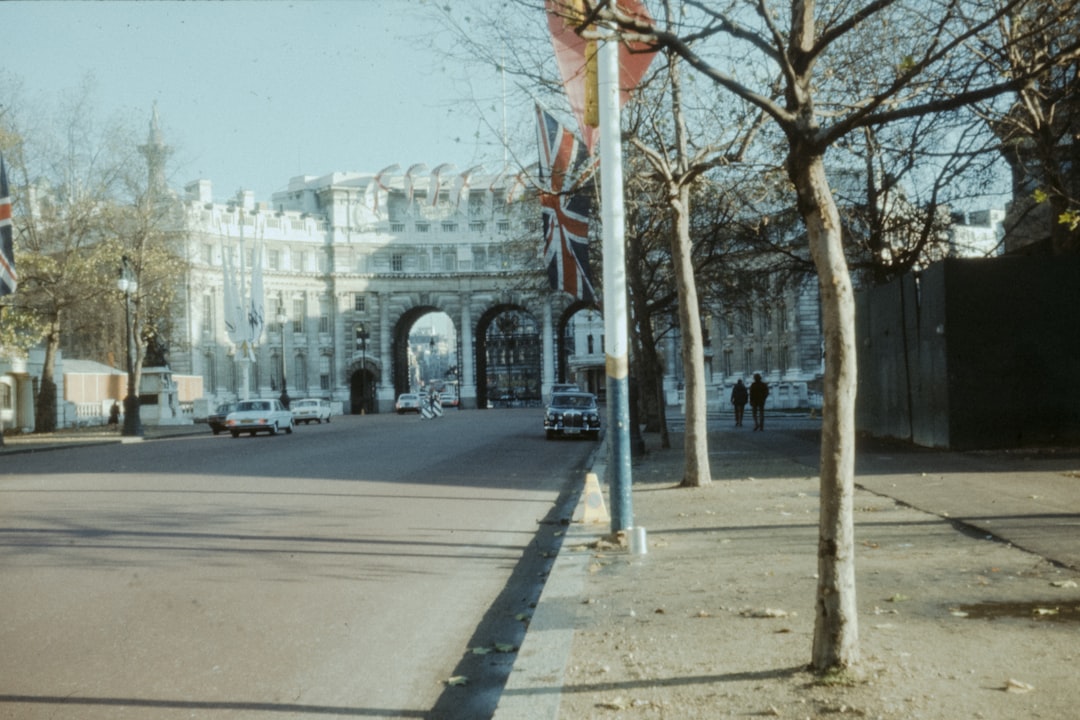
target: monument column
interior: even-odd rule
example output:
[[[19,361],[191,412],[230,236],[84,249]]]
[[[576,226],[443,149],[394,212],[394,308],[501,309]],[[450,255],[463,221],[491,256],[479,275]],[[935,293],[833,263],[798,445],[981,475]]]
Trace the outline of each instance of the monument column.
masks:
[[[462,305],[461,314],[461,348],[459,360],[459,402],[466,408],[476,408],[477,394],[474,372],[474,344],[470,302],[471,293],[462,293],[461,298]]]

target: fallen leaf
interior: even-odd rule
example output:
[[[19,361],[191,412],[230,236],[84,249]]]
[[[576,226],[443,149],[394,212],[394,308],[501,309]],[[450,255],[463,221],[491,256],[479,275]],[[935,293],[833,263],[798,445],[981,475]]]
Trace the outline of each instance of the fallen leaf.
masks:
[[[1034,686],[1025,682],[1011,678],[1005,682],[1004,690],[1009,693],[1017,693],[1017,694],[1030,692],[1034,690]]]
[[[1072,580],[1060,580],[1050,582],[1051,586],[1059,588],[1077,588],[1078,586],[1076,582]]]
[[[470,649],[471,653],[477,655],[482,655],[487,654],[491,652],[491,648],[483,647],[475,647]]]
[[[467,685],[468,681],[467,676],[459,675],[458,676],[454,676],[448,679],[445,683],[449,686],[463,686]]]
[[[895,594],[886,600],[889,602],[893,602],[895,603],[910,600],[910,597],[899,593]]]
[[[502,643],[496,643],[494,648],[497,652],[504,653],[508,653],[515,652],[518,648],[518,646],[510,644]]]
[[[1048,616],[1055,615],[1059,614],[1059,608],[1033,608],[1033,614],[1039,616]]]

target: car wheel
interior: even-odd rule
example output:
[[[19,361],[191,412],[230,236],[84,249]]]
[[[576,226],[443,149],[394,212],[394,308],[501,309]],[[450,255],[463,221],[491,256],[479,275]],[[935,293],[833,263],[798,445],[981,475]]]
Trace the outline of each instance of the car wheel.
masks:
[[[329,424],[331,421],[330,417],[328,416],[326,419],[327,424]]]
[[[546,438],[547,440],[551,440],[555,439],[556,435],[555,431],[550,430],[546,430]]]
[[[285,430],[286,434],[292,434],[293,430],[293,423],[291,422],[286,426]]]
[[[233,438],[238,438],[240,434],[238,431],[230,431]]]
[[[221,431],[218,429],[213,429],[212,431],[215,436],[219,434]]]
[[[273,436],[278,434],[278,427],[276,422],[270,426],[269,431],[269,435]]]

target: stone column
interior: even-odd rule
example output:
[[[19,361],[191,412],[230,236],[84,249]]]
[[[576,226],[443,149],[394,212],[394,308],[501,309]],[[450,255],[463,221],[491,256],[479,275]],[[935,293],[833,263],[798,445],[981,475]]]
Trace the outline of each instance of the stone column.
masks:
[[[390,305],[390,293],[383,292],[378,294],[379,311],[378,344],[376,351],[380,359],[380,377],[377,397],[380,406],[378,411],[383,412],[392,409],[394,401],[394,390],[392,370],[392,342],[389,313]]]
[[[462,293],[461,298],[462,305],[460,322],[461,330],[461,347],[459,361],[459,402],[466,408],[475,408],[477,399],[474,363],[474,343],[470,301],[472,295],[468,293]]]

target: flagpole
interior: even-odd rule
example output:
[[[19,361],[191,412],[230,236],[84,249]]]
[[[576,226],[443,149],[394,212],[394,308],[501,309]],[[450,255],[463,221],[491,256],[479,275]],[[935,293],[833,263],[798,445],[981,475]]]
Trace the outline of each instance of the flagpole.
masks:
[[[621,141],[619,70],[619,44],[616,34],[605,27],[598,51],[598,77],[600,121],[601,217],[602,222],[605,344],[607,383],[607,415],[612,532],[628,531],[633,527],[629,397],[628,324],[625,250],[625,220]]]

